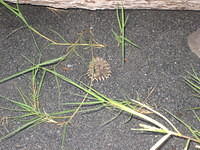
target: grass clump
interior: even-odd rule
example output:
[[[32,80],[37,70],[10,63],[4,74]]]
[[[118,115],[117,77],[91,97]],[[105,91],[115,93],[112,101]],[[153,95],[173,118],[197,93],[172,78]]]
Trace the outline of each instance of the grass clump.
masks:
[[[198,74],[193,70],[193,72],[192,73],[188,72],[188,76],[184,78],[186,79],[185,80],[188,86],[192,88],[192,90],[197,94],[193,95],[200,98],[200,78]]]
[[[23,74],[28,71],[35,71],[31,74],[35,75],[38,69],[43,72],[43,77],[39,83],[38,90],[36,91],[41,91],[42,84],[44,80],[45,74],[48,73],[52,74],[57,77],[57,78],[74,86],[86,93],[85,94],[84,99],[85,99],[89,96],[96,101],[86,102],[84,100],[80,103],[71,103],[74,104],[78,104],[77,109],[69,110],[64,110],[64,111],[47,114],[47,113],[38,109],[37,99],[39,92],[33,92],[38,94],[33,94],[35,98],[32,104],[33,105],[29,105],[24,98],[24,103],[16,101],[11,100],[7,98],[0,96],[3,98],[13,103],[22,109],[22,110],[27,113],[19,118],[23,118],[29,116],[35,116],[25,124],[19,128],[15,130],[9,134],[2,137],[1,136],[1,140],[7,138],[16,133],[26,128],[45,122],[52,123],[60,125],[66,125],[73,118],[74,114],[70,116],[71,115],[65,115],[72,112],[77,113],[85,111],[90,111],[90,109],[84,110],[80,109],[83,105],[98,104],[120,110],[126,112],[143,120],[152,124],[153,125],[143,124],[138,125],[142,128],[136,129],[131,129],[133,130],[153,132],[164,134],[164,136],[153,146],[152,146],[151,150],[154,150],[158,148],[168,139],[172,136],[174,136],[186,139],[188,144],[191,140],[192,141],[200,144],[200,131],[190,126],[185,123],[180,119],[171,114],[175,118],[182,123],[190,130],[194,137],[189,137],[184,135],[174,126],[172,122],[167,118],[157,111],[156,112],[153,108],[133,99],[129,100],[129,103],[123,100],[121,101],[109,98],[89,86],[79,84],[75,82],[61,74],[53,70],[43,66],[43,64],[48,65],[55,61],[64,58],[59,56],[59,58],[38,64],[36,68],[33,67],[29,68],[24,71],[15,74],[5,79],[1,79],[0,82],[1,83],[16,77]],[[142,113],[133,107],[134,106],[138,106],[141,108],[147,109],[148,111],[153,113],[164,120],[173,130],[168,127],[160,122],[152,118],[146,114]],[[69,119],[68,121],[64,121],[60,122],[54,120],[61,118]],[[57,115],[62,115],[65,114],[63,117],[57,117]],[[35,78],[33,75],[33,82]]]
[[[126,56],[125,49],[126,43],[128,43],[133,46],[137,48],[141,48],[139,46],[127,38],[125,34],[126,30],[126,24],[128,20],[128,17],[125,17],[125,11],[123,7],[120,8],[122,9],[117,9],[116,13],[117,17],[119,32],[119,34],[115,33],[117,32],[112,31],[114,36],[121,48],[121,59],[122,65],[125,63],[126,59],[125,60]]]
[[[17,2],[16,7],[16,8],[8,4],[3,0],[0,0],[0,4],[2,4],[4,6],[20,19],[26,26],[29,29],[34,33],[38,35],[46,40],[50,42],[51,45],[73,46],[85,46],[100,47],[104,47],[104,45],[103,44],[95,43],[69,43],[65,41],[63,42],[59,42],[55,41],[48,37],[43,34],[30,25],[26,19],[21,12],[19,6]]]

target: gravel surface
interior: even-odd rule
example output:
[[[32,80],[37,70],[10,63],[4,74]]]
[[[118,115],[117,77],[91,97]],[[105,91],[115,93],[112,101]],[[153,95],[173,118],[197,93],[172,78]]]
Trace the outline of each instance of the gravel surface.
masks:
[[[199,72],[200,62],[198,56],[191,52],[187,43],[187,36],[192,32],[197,30],[200,26],[200,11],[169,11],[147,10],[127,10],[125,14],[129,16],[126,28],[126,36],[140,46],[140,50],[130,45],[126,45],[126,63],[122,68],[120,50],[114,37],[111,30],[118,32],[118,26],[115,11],[106,10],[102,11],[92,11],[77,9],[57,10],[41,7],[23,5],[19,7],[30,24],[42,33],[55,40],[61,40],[52,30],[60,34],[69,42],[75,42],[80,34],[85,32],[83,39],[87,43],[90,39],[90,34],[86,31],[91,30],[93,34],[93,39],[99,43],[105,44],[106,48],[99,48],[93,49],[93,55],[103,58],[108,61],[111,66],[112,74],[109,79],[99,82],[94,82],[93,87],[107,96],[116,99],[137,98],[137,93],[145,100],[144,102],[150,104],[167,116],[182,132],[187,134],[188,132],[181,124],[164,112],[162,108],[166,109],[198,128],[200,124],[194,118],[190,111],[184,110],[191,107],[199,106],[199,99],[192,96],[193,92],[184,82],[183,77],[187,75],[186,71],[192,71],[192,67]],[[136,132],[129,130],[143,121],[133,118],[128,123],[124,123],[131,117],[128,114],[124,113],[108,124],[102,125],[115,116],[117,112],[105,108],[100,110],[88,113],[78,114],[67,128],[67,134],[64,150],[148,150],[163,136],[159,134]],[[37,35],[31,33],[19,19],[2,6],[0,6],[0,78],[3,78],[32,66],[25,58],[25,57],[36,63],[38,62],[38,50],[33,38],[34,37],[37,44],[43,55],[41,61],[56,58],[66,53],[67,46],[47,46],[49,43]],[[0,150],[57,150],[60,148],[63,131],[61,127],[51,124],[46,123],[30,128],[29,128],[7,139],[0,142]],[[47,79],[44,85],[41,96],[41,106],[45,112],[54,112],[63,109],[62,103],[81,99],[69,93],[81,92],[74,87],[62,82],[59,95],[55,79],[52,75],[47,74]],[[80,80],[85,83],[89,84],[90,82],[86,74],[87,70],[87,66],[92,57],[92,50],[80,46],[75,50],[82,56],[79,57],[74,53],[65,61],[57,67],[58,71],[73,80],[76,81]],[[31,74],[29,73],[4,83],[0,85],[0,94],[16,100],[21,100],[20,95],[17,88],[21,89],[26,95],[30,92],[30,80]],[[160,149],[165,150],[182,150],[186,142],[182,139],[173,137]],[[0,127],[0,136],[18,127],[20,123],[15,121]],[[0,101],[0,107],[16,108],[17,107],[4,101]],[[0,116],[16,115],[16,112],[12,112],[5,110],[1,110]],[[145,99],[152,88],[156,88],[147,100]],[[194,144],[191,144],[191,150],[194,150]]]

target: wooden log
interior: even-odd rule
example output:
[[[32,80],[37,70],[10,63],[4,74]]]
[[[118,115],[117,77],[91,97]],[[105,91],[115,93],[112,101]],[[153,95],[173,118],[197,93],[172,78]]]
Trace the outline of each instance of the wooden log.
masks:
[[[19,3],[24,4],[40,5],[52,7],[57,8],[80,8],[93,10],[100,9],[115,9],[122,5],[127,9],[157,9],[176,10],[200,10],[200,0],[19,0]],[[16,0],[5,0],[7,1],[15,3],[18,1]]]

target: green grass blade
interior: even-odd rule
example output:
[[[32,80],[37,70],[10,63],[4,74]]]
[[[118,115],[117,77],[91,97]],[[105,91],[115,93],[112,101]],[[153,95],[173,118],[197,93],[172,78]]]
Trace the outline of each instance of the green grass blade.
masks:
[[[200,108],[200,107],[193,107],[195,108],[185,109],[188,110],[199,110]]]
[[[17,87],[17,90],[21,97],[24,103],[24,104],[28,104],[28,102],[26,102],[31,100],[24,94],[22,90]]]
[[[26,20],[23,16],[19,9],[19,7],[18,3],[16,4],[17,8],[15,8],[11,6],[4,2],[4,0],[0,0],[0,3],[3,5],[17,16],[28,26],[29,26],[29,25]]]
[[[184,77],[184,80],[186,81],[186,85],[187,83],[194,91],[198,93],[197,97],[199,97],[200,93],[200,79],[195,71],[193,69],[193,73],[188,72],[186,73],[190,76],[188,77]]]
[[[50,31],[57,35],[60,39],[67,43],[67,42],[62,35],[55,31],[56,30],[50,29]]]
[[[196,139],[200,139],[196,134],[195,131],[198,131],[196,129],[187,124],[182,120],[174,115],[172,113],[165,109],[166,113],[167,112],[177,120],[183,124],[192,134]]]
[[[16,104],[17,106],[29,112],[35,112],[35,109],[32,107],[26,104],[15,101],[12,100],[12,103]]]
[[[105,100],[101,97],[97,95],[93,92],[81,86],[70,79],[66,77],[65,76],[58,73],[54,71],[43,67],[42,69],[47,71],[48,72],[49,72],[55,75],[61,79],[71,84],[72,85],[73,85],[78,88],[89,94],[93,96],[99,100],[103,102],[105,102]]]
[[[149,122],[162,129],[168,131],[168,130],[164,125],[148,116],[138,112],[120,103],[113,100],[109,99],[109,103],[110,105],[115,107],[119,109],[134,115],[135,116],[136,116],[144,120]]]
[[[75,93],[68,93],[74,96],[78,96],[79,97],[84,98],[85,95],[83,95]],[[89,96],[88,95],[87,99],[93,101],[91,100],[96,100],[96,98]]]
[[[75,109],[69,109],[71,110],[66,110],[52,113],[49,113],[50,116],[54,116],[66,114],[75,112],[77,110]],[[105,107],[104,105],[100,105],[100,106],[94,108],[90,108],[89,110],[89,108],[85,109],[82,109],[77,112],[79,113],[85,113],[93,111],[96,111],[101,109]]]
[[[198,116],[196,112],[193,110],[192,111],[194,114],[197,120],[200,122],[200,116]]]
[[[124,40],[133,46],[139,49],[141,48],[136,44],[134,43],[130,40],[128,38],[124,37]]]
[[[6,97],[0,95],[0,99],[1,98],[5,99],[12,103],[17,105],[19,107],[29,112],[35,112],[36,113],[34,108],[26,104],[13,100],[10,99]]]
[[[119,35],[117,35],[117,33],[112,30],[112,32],[114,36],[118,43],[119,44],[121,44],[121,39]]]
[[[185,79],[186,83],[196,92],[199,94],[200,94],[200,86],[188,79]]]
[[[176,132],[180,134],[180,133],[176,127],[168,120],[170,119],[168,119],[160,113],[156,111],[150,107],[146,105],[141,103],[138,101],[136,101],[132,99],[132,101],[147,109],[152,112],[156,114],[166,121],[167,123],[168,121],[168,123]]]
[[[25,110],[19,109],[13,109],[5,107],[0,107],[0,109],[5,110],[17,112],[27,112]]]
[[[46,71],[43,71],[41,79],[39,83],[39,85],[37,91],[37,97],[39,97],[41,92],[41,90],[43,86],[46,73]]]
[[[19,132],[23,131],[25,129],[30,127],[36,123],[42,120],[41,118],[38,118],[34,120],[23,125],[15,130],[4,136],[0,137],[0,142],[2,142],[2,140],[6,139],[18,133]]]
[[[25,70],[14,74],[5,78],[0,80],[0,84],[9,80],[15,78],[19,76],[27,73],[37,68],[39,66],[34,66]]]
[[[184,148],[184,150],[189,150],[190,140],[191,139],[188,139]]]
[[[31,60],[27,57],[25,55],[21,55],[24,59],[33,65],[35,65],[32,60]]]
[[[121,32],[122,27],[121,22],[121,20],[119,14],[119,7],[116,11],[117,18],[118,24],[118,26]]]
[[[129,16],[127,16],[125,20],[124,25],[126,26]]]
[[[131,128],[131,130],[136,131],[141,131],[152,132],[157,133],[166,134],[170,131],[163,130],[163,129],[148,125],[144,124],[140,124],[138,125],[142,128]]]
[[[42,52],[37,43],[35,38],[33,34],[33,32],[31,32],[32,37],[34,42],[35,47],[36,46],[38,57],[38,62],[40,63],[42,55]]]
[[[121,51],[122,55],[122,64],[126,63],[125,62],[125,26],[124,13],[124,9],[122,6],[121,11],[121,28],[122,26],[121,31],[121,37],[122,35],[121,40],[121,49],[122,53]]]
[[[53,59],[46,61],[34,66],[29,68],[25,70],[14,74],[10,76],[0,80],[0,84],[9,80],[17,77],[24,74],[29,72],[40,67],[48,65],[54,64],[60,61],[63,61],[64,60],[66,56],[64,55],[58,58]]]
[[[63,127],[63,131],[61,145],[61,150],[64,150],[65,148],[65,139],[67,135],[67,124],[64,124]]]
[[[160,148],[163,144],[164,143],[171,137],[171,134],[169,133],[167,134],[160,139],[154,146],[149,149],[152,150],[156,150]]]
[[[23,121],[22,118],[31,117],[31,116],[35,116],[35,114],[33,113],[28,113],[21,115],[17,116],[13,116],[9,118],[14,119],[22,122]],[[27,121],[27,120],[26,119],[26,121]]]
[[[101,104],[104,102],[98,101],[93,101],[89,102],[83,102],[85,103],[77,102],[72,102],[64,103],[61,105],[81,105],[79,104],[86,105],[94,105]]]
[[[127,112],[143,119],[150,122],[163,129],[168,131],[168,129],[163,125],[157,121],[143,114],[139,113],[128,107],[124,105],[119,102],[113,100],[107,97],[102,94],[101,94],[92,88],[90,88],[90,90],[87,89],[81,86],[73,81],[58,73],[53,71],[46,68],[41,68],[57,76],[63,80],[73,85],[87,93],[93,96],[98,100],[102,102],[107,102],[109,105],[114,106],[114,107]]]

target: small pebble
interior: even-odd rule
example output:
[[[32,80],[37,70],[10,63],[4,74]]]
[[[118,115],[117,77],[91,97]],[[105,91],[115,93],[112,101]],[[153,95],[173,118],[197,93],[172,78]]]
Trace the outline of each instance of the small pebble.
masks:
[[[190,34],[187,39],[188,41],[189,48],[190,48],[193,53],[195,53],[199,58],[200,56],[200,27],[198,30]]]

